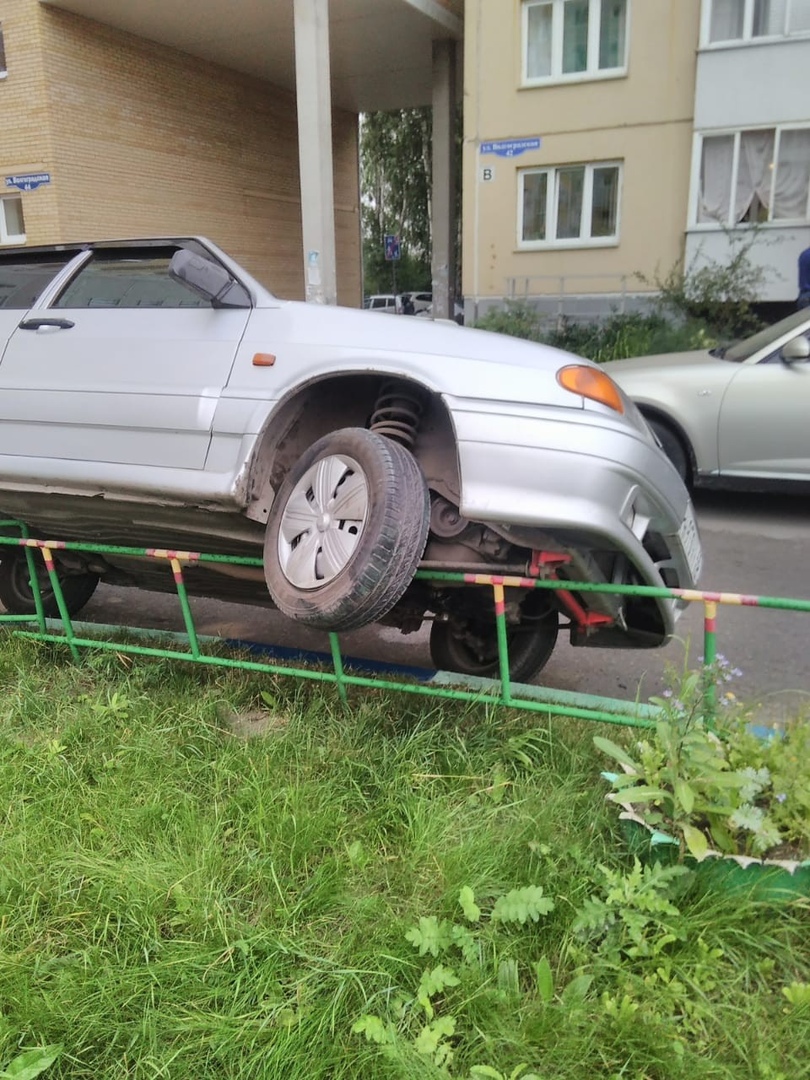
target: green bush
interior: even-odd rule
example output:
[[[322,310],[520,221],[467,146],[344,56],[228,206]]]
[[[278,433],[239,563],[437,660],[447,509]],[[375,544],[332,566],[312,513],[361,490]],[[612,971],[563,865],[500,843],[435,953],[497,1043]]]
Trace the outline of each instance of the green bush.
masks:
[[[691,319],[676,323],[659,314],[615,314],[599,323],[576,323],[564,320],[555,329],[544,327],[541,316],[527,304],[511,302],[504,308],[490,312],[475,325],[480,328],[547,344],[600,363],[628,357],[710,347],[717,341],[702,321]]]
[[[491,310],[475,323],[476,328],[538,342],[544,340],[542,319],[536,309],[524,302],[507,300],[504,307]]]
[[[762,325],[752,308],[765,277],[763,270],[753,265],[749,257],[756,231],[741,237],[730,236],[731,255],[727,263],[709,261],[698,267],[678,262],[663,276],[657,271],[651,278],[638,272],[636,278],[657,293],[652,311],[648,313],[613,314],[600,322],[578,323],[564,317],[556,322],[541,314],[527,301],[506,301],[504,307],[489,312],[475,324],[479,328],[548,344],[597,362],[670,352],[709,348],[717,342],[747,336]]]

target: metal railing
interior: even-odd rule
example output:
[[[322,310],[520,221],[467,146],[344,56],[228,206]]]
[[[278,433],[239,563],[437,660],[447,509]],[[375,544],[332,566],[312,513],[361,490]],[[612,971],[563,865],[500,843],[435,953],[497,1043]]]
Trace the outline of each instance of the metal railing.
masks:
[[[535,712],[642,728],[651,727],[660,710],[644,703],[598,697],[513,682],[510,676],[508,639],[504,589],[509,588],[562,590],[568,593],[600,593],[665,598],[704,604],[704,667],[711,667],[717,656],[717,605],[729,605],[810,612],[810,600],[780,598],[655,587],[578,582],[566,580],[422,570],[415,575],[422,580],[491,587],[493,593],[498,649],[499,679],[488,679],[438,671],[422,682],[394,680],[351,672],[363,662],[346,663],[337,633],[328,633],[330,654],[317,657],[328,670],[251,660],[239,655],[221,656],[204,648],[222,646],[221,640],[197,634],[184,577],[184,566],[216,564],[262,567],[261,558],[29,538],[25,526],[10,520],[0,522],[0,529],[14,529],[18,536],[0,536],[0,556],[4,547],[22,547],[27,563],[35,611],[31,614],[0,614],[0,626],[24,638],[65,644],[76,661],[82,649],[101,649],[126,654],[184,660],[200,664],[333,683],[342,701],[346,702],[348,687],[368,687],[466,702],[487,703]],[[54,559],[55,550],[138,557],[163,562],[173,579],[186,633],[178,635],[139,627],[97,626],[91,623],[75,623],[68,610]],[[37,555],[43,560],[60,619],[47,619],[37,571]],[[187,649],[142,644],[86,635],[111,633],[171,640]],[[704,713],[710,720],[716,708],[715,683],[707,678],[704,689]]]
[[[506,300],[540,305],[550,318],[555,318],[559,324],[563,321],[588,320],[609,314],[608,308],[618,314],[625,315],[628,309],[628,283],[631,276],[622,274],[577,274],[573,275],[539,275],[508,277],[506,281]]]

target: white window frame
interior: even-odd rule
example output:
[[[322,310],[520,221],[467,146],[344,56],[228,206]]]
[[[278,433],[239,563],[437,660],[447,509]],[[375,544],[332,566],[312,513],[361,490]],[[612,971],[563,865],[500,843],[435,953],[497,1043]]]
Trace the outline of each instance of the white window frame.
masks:
[[[521,251],[580,248],[618,247],[621,228],[621,212],[623,181],[623,160],[606,160],[591,162],[568,162],[550,166],[530,167],[518,170],[517,221],[517,248]],[[558,192],[557,173],[570,168],[585,168],[583,189],[580,237],[556,239],[558,211]],[[593,206],[593,171],[600,168],[618,168],[616,203],[616,230],[612,237],[594,237],[590,235],[590,218]],[[547,174],[546,207],[546,240],[524,240],[524,180],[527,175]]]
[[[571,83],[625,77],[627,73],[631,22],[631,0],[626,0],[625,26],[625,54],[622,65],[614,68],[598,68],[601,24],[601,0],[590,0],[588,27],[587,66],[585,71],[568,73],[562,73],[563,43],[563,6],[566,0],[523,0],[521,14],[521,85],[525,87],[546,86],[561,83]],[[551,75],[531,78],[528,73],[528,25],[530,8],[552,4],[552,40]]]
[[[22,203],[22,196],[0,196],[0,245],[20,245],[26,243],[26,234],[12,234],[7,231],[7,225],[4,203],[14,200],[18,200]]]
[[[732,229],[739,230],[758,228],[775,228],[803,226],[810,224],[810,183],[808,187],[808,196],[805,216],[800,218],[772,218],[774,195],[778,165],[781,133],[789,131],[810,130],[810,124],[788,124],[778,125],[771,124],[758,126],[752,125],[742,128],[720,129],[696,133],[694,138],[689,216],[689,231],[711,231]],[[733,135],[734,140],[729,193],[730,197],[729,206],[733,206],[733,194],[737,188],[737,184],[741,136],[745,131],[774,131],[773,167],[767,221],[734,223],[717,221],[703,222],[698,221],[700,194],[700,181],[704,139]]]
[[[740,38],[717,41],[710,40],[712,6],[715,0],[702,0],[700,42],[702,49],[714,50],[771,43],[785,39],[804,38],[810,36],[810,30],[790,31],[791,6],[794,0],[785,0],[784,22],[780,33],[753,36],[754,12],[754,0],[744,0],[743,32]]]

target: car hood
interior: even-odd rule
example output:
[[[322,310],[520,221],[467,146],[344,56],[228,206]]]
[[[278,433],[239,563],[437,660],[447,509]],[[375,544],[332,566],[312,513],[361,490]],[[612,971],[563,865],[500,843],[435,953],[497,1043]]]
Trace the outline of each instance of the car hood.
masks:
[[[658,371],[682,368],[692,368],[699,365],[718,364],[718,358],[712,356],[708,350],[688,351],[650,355],[606,362],[603,366],[604,370],[612,377],[635,371]]]
[[[280,353],[282,340],[316,376],[339,368],[345,371],[386,371],[416,378],[441,393],[460,398],[546,405],[609,412],[608,407],[589,402],[560,386],[555,376],[562,366],[578,363],[593,366],[591,362],[554,348],[500,334],[460,327],[454,323],[404,316],[384,316],[371,312],[335,307],[319,307],[290,300],[273,309],[255,309],[243,343],[243,349],[266,348],[273,342],[272,352]]]

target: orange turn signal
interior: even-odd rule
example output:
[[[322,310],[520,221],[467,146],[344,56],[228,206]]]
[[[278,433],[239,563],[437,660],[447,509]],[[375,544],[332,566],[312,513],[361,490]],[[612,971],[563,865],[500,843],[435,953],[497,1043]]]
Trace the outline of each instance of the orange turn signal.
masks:
[[[624,412],[624,405],[619,391],[616,385],[609,376],[600,370],[582,365],[569,365],[557,371],[557,380],[564,389],[603,404],[621,414]]]
[[[276,360],[276,356],[274,354],[264,353],[256,353],[253,357],[252,362],[253,366],[273,366]]]

